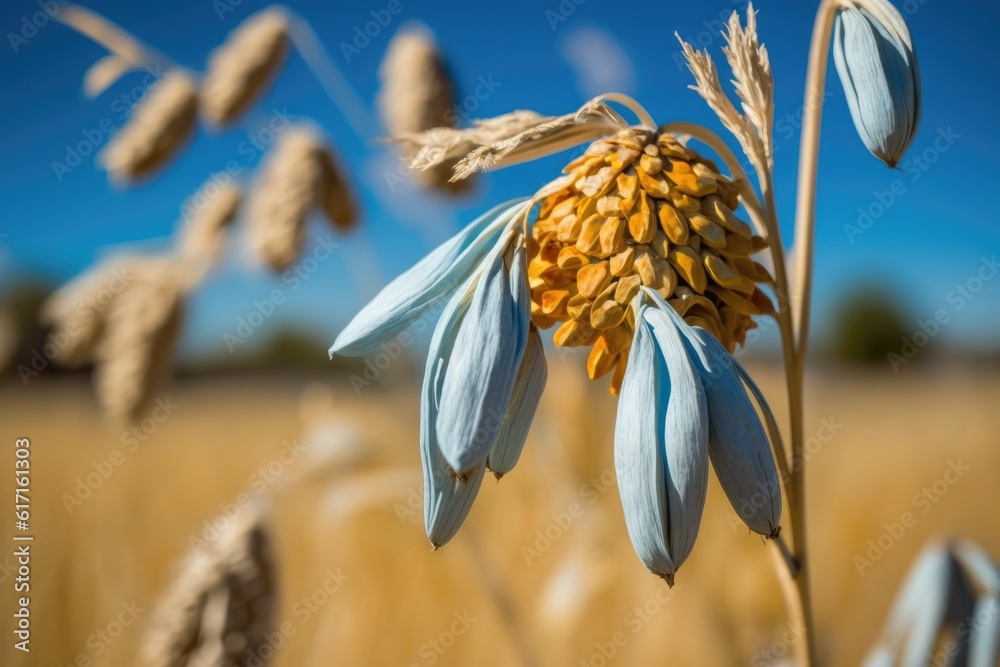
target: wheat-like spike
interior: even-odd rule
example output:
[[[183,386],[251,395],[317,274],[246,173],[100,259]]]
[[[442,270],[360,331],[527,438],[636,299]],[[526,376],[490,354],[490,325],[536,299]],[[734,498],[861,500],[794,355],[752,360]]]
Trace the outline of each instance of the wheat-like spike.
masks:
[[[189,139],[195,127],[197,118],[197,85],[192,76],[183,71],[175,69],[167,73],[148,94],[147,98],[136,107],[125,124],[110,140],[98,157],[101,166],[108,171],[113,180],[123,183],[129,183],[161,166],[173,156],[179,147]]]
[[[768,167],[773,169],[773,93],[774,83],[767,50],[758,40],[757,34],[756,13],[751,2],[747,8],[747,24],[745,30],[741,25],[738,13],[732,12],[725,35],[727,44],[723,49],[734,76],[733,83],[747,119],[752,123],[761,141]]]
[[[185,214],[178,222],[176,233],[178,249],[181,256],[200,259],[208,263],[214,262],[221,249],[225,229],[236,217],[242,198],[242,190],[232,182],[220,184],[217,175],[209,178],[189,200],[181,207]]]
[[[453,127],[459,119],[456,111],[455,88],[448,68],[431,32],[424,25],[412,24],[398,31],[392,38],[378,70],[380,88],[377,98],[377,109],[390,136],[399,136],[426,131],[438,127]],[[457,157],[452,157],[418,172],[427,186],[453,192],[467,188],[468,183],[455,183],[450,180]]]
[[[133,274],[131,269],[136,260],[129,257],[121,257],[103,263],[85,272],[51,295],[43,305],[40,314],[42,322],[53,326],[53,339],[57,342],[55,359],[63,365],[76,366],[93,360],[93,354],[103,332],[109,308],[118,295],[127,288]]]
[[[689,87],[697,92],[717,115],[722,123],[736,138],[758,173],[766,173],[769,164],[763,144],[754,126],[744,115],[740,114],[722,88],[715,64],[708,52],[696,50],[676,33],[675,34],[682,46],[688,66],[697,84]]]
[[[330,222],[337,228],[343,230],[350,229],[356,223],[358,216],[358,208],[356,200],[350,188],[347,178],[329,147],[324,146],[319,153],[319,160],[323,175],[322,182],[321,206]]]
[[[233,122],[261,95],[284,64],[289,49],[288,20],[284,12],[277,8],[267,8],[249,17],[230,33],[226,41],[209,55],[201,90],[201,111],[204,117],[213,123],[221,125]]]
[[[472,128],[461,130],[433,129],[422,133],[403,135],[396,139],[418,146],[410,163],[411,168],[427,169],[451,159],[458,157],[452,180],[462,180],[477,171],[503,167],[543,157],[617,132],[629,124],[605,103],[603,96],[589,101],[576,112],[558,117],[545,117],[530,111],[518,111],[484,121],[476,121]]]
[[[153,257],[134,263],[132,280],[107,308],[103,333],[94,352],[96,366],[95,383],[99,400],[108,415],[118,420],[135,421],[147,405],[156,387],[167,372],[181,328],[185,283],[180,264],[173,258]]]
[[[267,159],[248,206],[248,232],[251,243],[257,254],[273,268],[280,271],[288,267],[296,259],[305,236],[307,215],[314,205],[320,204],[336,226],[346,227],[352,224],[356,216],[354,201],[329,149],[314,129],[300,126],[283,131]]]
[[[153,667],[242,667],[265,664],[271,652],[261,651],[268,633],[273,630],[277,601],[277,571],[272,538],[267,522],[268,514],[265,507],[254,506],[247,509],[211,543],[190,552],[180,566],[173,581],[156,607],[152,624],[142,648],[143,664]]]

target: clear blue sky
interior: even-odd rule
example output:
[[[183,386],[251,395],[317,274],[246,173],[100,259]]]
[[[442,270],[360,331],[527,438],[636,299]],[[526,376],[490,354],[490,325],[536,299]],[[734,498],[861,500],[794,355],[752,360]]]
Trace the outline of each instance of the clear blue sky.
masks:
[[[41,10],[37,1],[11,0],[0,9],[2,77],[0,115],[0,285],[28,272],[61,283],[114,247],[168,235],[181,205],[209,173],[236,158],[249,178],[255,160],[247,161],[239,146],[276,108],[323,125],[350,171],[366,212],[361,230],[343,238],[335,256],[320,265],[298,289],[251,266],[235,250],[195,298],[184,345],[189,354],[225,350],[221,337],[277,287],[289,297],[264,328],[292,321],[311,327],[329,340],[365,299],[466,221],[498,201],[530,193],[557,174],[565,155],[501,171],[480,180],[476,193],[455,203],[425,195],[405,186],[389,193],[383,173],[393,158],[369,136],[358,137],[295,55],[275,86],[241,127],[218,135],[201,130],[189,149],[153,182],[124,192],[111,187],[90,156],[59,180],[52,163],[66,161],[67,150],[105,123],[121,124],[121,97],[142,84],[143,73],[129,75],[94,101],[81,93],[82,73],[105,51],[54,21],[22,34],[24,19]],[[995,161],[1000,149],[997,130],[1000,5],[993,1],[906,0],[903,8],[916,42],[922,74],[925,111],[909,157],[927,156],[933,164],[908,164],[909,173],[890,171],[867,153],[853,129],[838,79],[830,77],[824,127],[818,216],[815,327],[821,333],[840,292],[862,281],[889,286],[904,298],[916,322],[942,308],[955,312],[941,337],[953,343],[994,344],[1000,320],[1000,276],[993,278],[958,312],[949,292],[975,275],[983,258],[1000,252],[1000,223],[997,219]],[[615,89],[635,95],[659,121],[691,120],[724,132],[696,94],[686,89],[691,76],[679,63],[674,29],[721,57],[717,17],[746,5],[728,0],[693,3],[595,0],[483,3],[400,0],[402,11],[348,61],[341,49],[389,0],[339,1],[307,0],[293,5],[314,27],[346,79],[370,109],[376,90],[376,69],[391,34],[408,20],[421,20],[436,32],[462,92],[471,95],[481,77],[493,81],[496,89],[462,112],[469,119],[526,107],[554,115],[570,111],[596,92]],[[791,234],[802,83],[815,3],[759,0],[760,33],[770,52],[776,80],[776,188],[786,236]],[[266,4],[255,0],[156,0],[136,2],[104,1],[85,3],[190,68],[201,69],[206,55],[242,19]],[[849,240],[843,225],[851,224],[899,179],[897,198],[862,235]],[[14,50],[9,33],[33,35]],[[575,10],[552,26],[561,5]],[[320,221],[314,221],[313,234],[327,233]],[[954,137],[933,147],[940,132]]]

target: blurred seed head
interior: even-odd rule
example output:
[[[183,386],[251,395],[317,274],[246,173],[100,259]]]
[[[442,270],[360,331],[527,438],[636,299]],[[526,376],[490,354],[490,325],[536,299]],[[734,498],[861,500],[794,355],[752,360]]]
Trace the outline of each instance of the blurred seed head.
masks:
[[[266,663],[272,652],[259,650],[266,642],[266,634],[273,630],[277,601],[277,573],[273,541],[264,508],[254,506],[247,509],[213,542],[189,553],[155,609],[151,628],[142,648],[144,664],[154,667],[255,667]]]
[[[103,325],[103,332],[94,350],[96,366],[95,383],[99,401],[107,414],[114,419],[134,422],[150,402],[155,390],[168,371],[181,329],[185,288],[182,266],[176,259],[168,258],[147,258],[132,265],[132,281],[107,307]]]
[[[134,109],[123,127],[113,135],[98,157],[99,162],[115,182],[128,184],[164,165],[192,135],[197,119],[197,85],[191,74],[176,69],[167,73]]]
[[[264,164],[248,205],[248,232],[252,246],[259,257],[277,271],[284,270],[297,258],[305,237],[307,216],[313,207],[319,204],[338,228],[353,225],[357,214],[353,199],[328,147],[314,129],[297,126],[285,130],[280,134]]]
[[[408,24],[396,33],[389,44],[378,71],[380,87],[376,101],[379,113],[390,136],[399,137],[440,127],[454,127],[458,123],[455,88],[443,56],[430,30],[419,24]],[[468,188],[469,182],[452,182],[451,175],[458,158],[453,156],[418,173],[425,186],[448,192],[456,192]],[[412,149],[404,157],[412,157]]]
[[[232,182],[218,185],[214,177],[208,179],[182,209],[193,211],[189,218],[181,222],[176,232],[178,250],[182,256],[203,259],[210,264],[216,260],[222,248],[225,230],[236,217],[242,198],[242,190]]]
[[[284,12],[277,8],[268,8],[249,17],[230,33],[225,43],[213,51],[209,56],[200,94],[202,115],[219,126],[233,122],[257,99],[261,96],[285,62],[289,48],[288,21]]]

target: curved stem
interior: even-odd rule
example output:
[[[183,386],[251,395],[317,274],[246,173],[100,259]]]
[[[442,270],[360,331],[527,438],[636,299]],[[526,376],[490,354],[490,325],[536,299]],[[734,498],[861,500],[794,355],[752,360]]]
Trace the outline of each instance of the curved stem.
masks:
[[[642,125],[650,129],[656,129],[656,124],[652,117],[644,107],[632,97],[621,93],[609,93],[600,96],[601,99],[619,103],[626,107],[634,113]]]
[[[767,238],[766,214],[750,183],[746,173],[735,155],[718,135],[707,128],[694,123],[675,121],[660,126],[658,131],[689,135],[703,143],[713,150],[723,161],[734,177],[739,183],[742,202],[753,222],[758,234]]]
[[[365,143],[369,142],[379,133],[371,112],[358,93],[333,63],[328,52],[308,22],[287,6],[279,5],[289,19],[290,27],[290,37],[297,50],[329,97],[340,110],[356,135]]]
[[[137,39],[119,26],[93,11],[73,4],[66,4],[54,14],[54,18],[68,27],[85,36],[125,61],[138,67],[144,66],[152,68],[157,67],[168,69],[176,67],[175,63],[163,54]]]

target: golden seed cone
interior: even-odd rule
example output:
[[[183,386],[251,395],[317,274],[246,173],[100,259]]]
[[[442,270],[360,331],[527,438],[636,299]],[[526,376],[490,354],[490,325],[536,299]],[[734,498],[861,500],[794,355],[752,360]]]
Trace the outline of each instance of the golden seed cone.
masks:
[[[284,64],[289,49],[288,22],[283,12],[277,9],[265,9],[249,17],[230,33],[225,43],[210,53],[200,93],[202,115],[216,125],[228,124],[237,119],[264,91]]]
[[[412,24],[404,27],[395,34],[389,44],[378,71],[380,86],[376,101],[378,112],[390,136],[396,137],[419,133],[433,128],[455,127],[459,119],[456,110],[455,88],[444,59],[430,31],[422,25]],[[427,186],[447,192],[458,192],[469,187],[473,181],[450,181],[459,158],[455,156],[414,174]],[[404,156],[408,160],[413,157],[414,150],[409,150]]]
[[[529,262],[533,321],[540,329],[559,324],[553,340],[561,347],[593,346],[586,367],[593,380],[613,372],[610,389],[617,394],[624,376],[633,324],[629,306],[642,285],[657,290],[690,325],[704,327],[731,351],[743,343],[747,331],[756,326],[751,316],[774,312],[770,301],[755,283],[771,281],[767,271],[750,257],[767,245],[732,211],[739,206],[738,189],[708,161],[670,135],[630,128],[596,142],[564,169],[567,183],[541,202],[539,217],[532,229],[534,251]]]
[[[273,541],[263,509],[253,506],[245,509],[219,536],[189,552],[153,611],[151,623],[142,647],[142,664],[153,667],[245,667],[266,662],[267,653],[261,650],[274,626],[277,603],[277,568],[274,555]]]
[[[182,271],[174,259],[150,258],[133,264],[131,271],[132,277],[126,288],[116,296],[107,309],[102,335],[94,352],[96,366],[95,381],[98,398],[107,415],[115,419],[132,422],[137,419],[152,398],[156,388],[168,371],[181,328],[184,288]]]
[[[99,155],[98,160],[116,182],[129,183],[166,163],[191,136],[195,127],[197,118],[197,84],[190,75],[180,70],[172,70],[165,75],[148,94],[147,98],[137,105],[122,128],[114,134]]]

